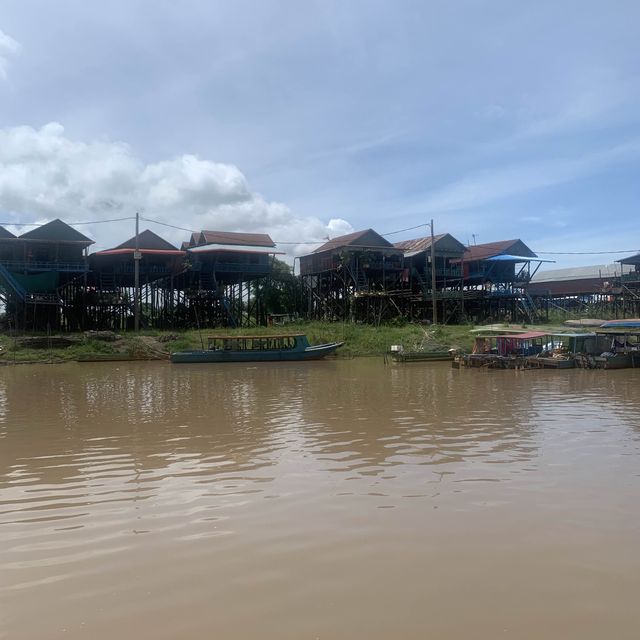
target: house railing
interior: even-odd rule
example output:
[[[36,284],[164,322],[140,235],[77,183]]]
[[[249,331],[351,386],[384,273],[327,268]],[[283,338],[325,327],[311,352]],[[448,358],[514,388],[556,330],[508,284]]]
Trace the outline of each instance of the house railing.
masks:
[[[90,269],[87,264],[82,262],[52,262],[30,261],[2,261],[2,264],[8,269],[14,271],[46,271],[69,272],[86,272]]]
[[[200,271],[204,269],[212,271],[216,273],[234,273],[261,274],[268,275],[271,271],[271,264],[223,263],[218,262],[213,264],[194,263],[191,268],[195,271]]]

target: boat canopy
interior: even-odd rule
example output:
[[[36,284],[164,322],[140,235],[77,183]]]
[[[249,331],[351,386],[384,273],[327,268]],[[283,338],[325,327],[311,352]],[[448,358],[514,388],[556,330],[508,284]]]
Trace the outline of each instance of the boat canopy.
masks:
[[[613,320],[605,322],[599,327],[602,329],[640,329],[640,319],[631,319]]]

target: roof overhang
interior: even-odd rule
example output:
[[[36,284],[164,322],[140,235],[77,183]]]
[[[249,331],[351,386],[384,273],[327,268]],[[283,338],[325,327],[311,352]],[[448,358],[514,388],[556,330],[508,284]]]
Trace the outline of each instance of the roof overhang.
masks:
[[[141,249],[138,251],[143,255],[154,255],[177,256],[184,256],[186,252],[178,250]],[[132,248],[123,248],[119,249],[109,249],[93,253],[92,256],[107,256],[126,255],[128,254],[133,255],[136,250]]]
[[[533,257],[517,256],[509,254],[502,254],[494,256],[484,259],[488,261],[493,261],[500,262],[498,261],[511,262],[543,262],[552,263],[556,261],[548,259],[544,259],[537,257]]]
[[[270,247],[243,245],[213,244],[209,244],[190,248],[187,251],[191,253],[199,254],[204,253],[223,252],[246,253],[269,255],[283,255],[286,253],[282,251],[277,251],[274,247]]]

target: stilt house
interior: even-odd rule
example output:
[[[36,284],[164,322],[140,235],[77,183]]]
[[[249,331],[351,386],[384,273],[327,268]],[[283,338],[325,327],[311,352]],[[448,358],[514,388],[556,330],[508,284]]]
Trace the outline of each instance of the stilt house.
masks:
[[[73,305],[78,294],[82,289],[88,269],[86,256],[87,248],[95,242],[60,220],[56,219],[16,237],[4,228],[0,232],[0,295],[4,303],[8,321],[21,328],[34,330],[61,329],[69,328],[66,321],[67,312]]]
[[[525,288],[542,262],[549,262],[539,258],[521,239],[515,239],[468,246],[461,260],[465,305],[465,312],[476,320],[484,319],[533,321],[538,313]]]
[[[270,275],[274,256],[283,254],[276,249],[275,244],[269,235],[258,233],[244,233],[203,230],[199,234],[193,233],[186,248],[189,271],[190,288],[193,293],[192,300],[204,320],[210,324],[224,324],[236,326],[253,322],[262,323],[266,321],[259,299],[252,291],[252,284]]]
[[[300,272],[308,297],[308,315],[313,318],[332,319],[348,319],[367,321],[379,321],[389,314],[397,316],[399,312],[390,294],[401,287],[403,268],[403,252],[371,228],[331,239],[310,254],[300,257]]]
[[[90,281],[92,288],[88,289],[84,307],[87,314],[86,324],[101,329],[121,330],[132,327],[133,317],[135,255],[137,246],[139,253],[139,273],[142,326],[165,327],[174,326],[175,314],[179,291],[176,280],[185,271],[184,260],[185,252],[180,250],[150,230],[144,230],[138,236],[137,242],[135,236],[116,247],[91,254],[90,259],[91,274]]]
[[[432,240],[431,236],[397,242],[393,245],[404,252],[403,283],[408,295],[403,296],[402,305],[409,317],[417,319],[429,319],[433,317],[433,276],[435,276],[435,301],[440,307],[438,316],[442,322],[457,321],[462,313],[460,302],[462,287],[462,273],[461,260],[466,250],[465,246],[449,233],[434,235],[433,242],[434,263],[432,265]]]

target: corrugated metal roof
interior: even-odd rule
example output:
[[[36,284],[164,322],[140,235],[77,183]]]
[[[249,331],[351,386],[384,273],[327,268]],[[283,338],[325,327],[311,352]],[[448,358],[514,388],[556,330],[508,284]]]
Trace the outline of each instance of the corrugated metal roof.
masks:
[[[394,243],[393,246],[404,251],[407,254],[414,254],[419,253],[431,247],[431,236],[402,241]],[[442,238],[447,234],[434,235],[434,243],[436,243]]]
[[[514,239],[510,240],[500,241],[469,246],[464,255],[464,262],[486,259],[501,254],[512,253],[523,256],[527,256],[533,258],[537,257],[535,253],[528,248],[520,239]]]
[[[54,220],[18,236],[22,239],[31,240],[39,240],[53,242],[65,242],[82,243],[87,245],[94,244],[94,241],[79,232],[59,219]]]
[[[621,265],[616,263],[605,265],[596,265],[550,270],[540,271],[535,274],[530,282],[534,283],[555,282],[563,281],[598,278],[609,279],[621,275]]]
[[[355,232],[334,238],[330,240],[313,251],[313,253],[318,253],[329,250],[347,246],[360,246],[364,248],[394,248],[394,246],[372,229],[366,229],[361,231]]]
[[[256,233],[245,233],[221,231],[204,230],[200,233],[206,244],[244,245],[270,247],[274,247],[275,243],[268,234]]]

